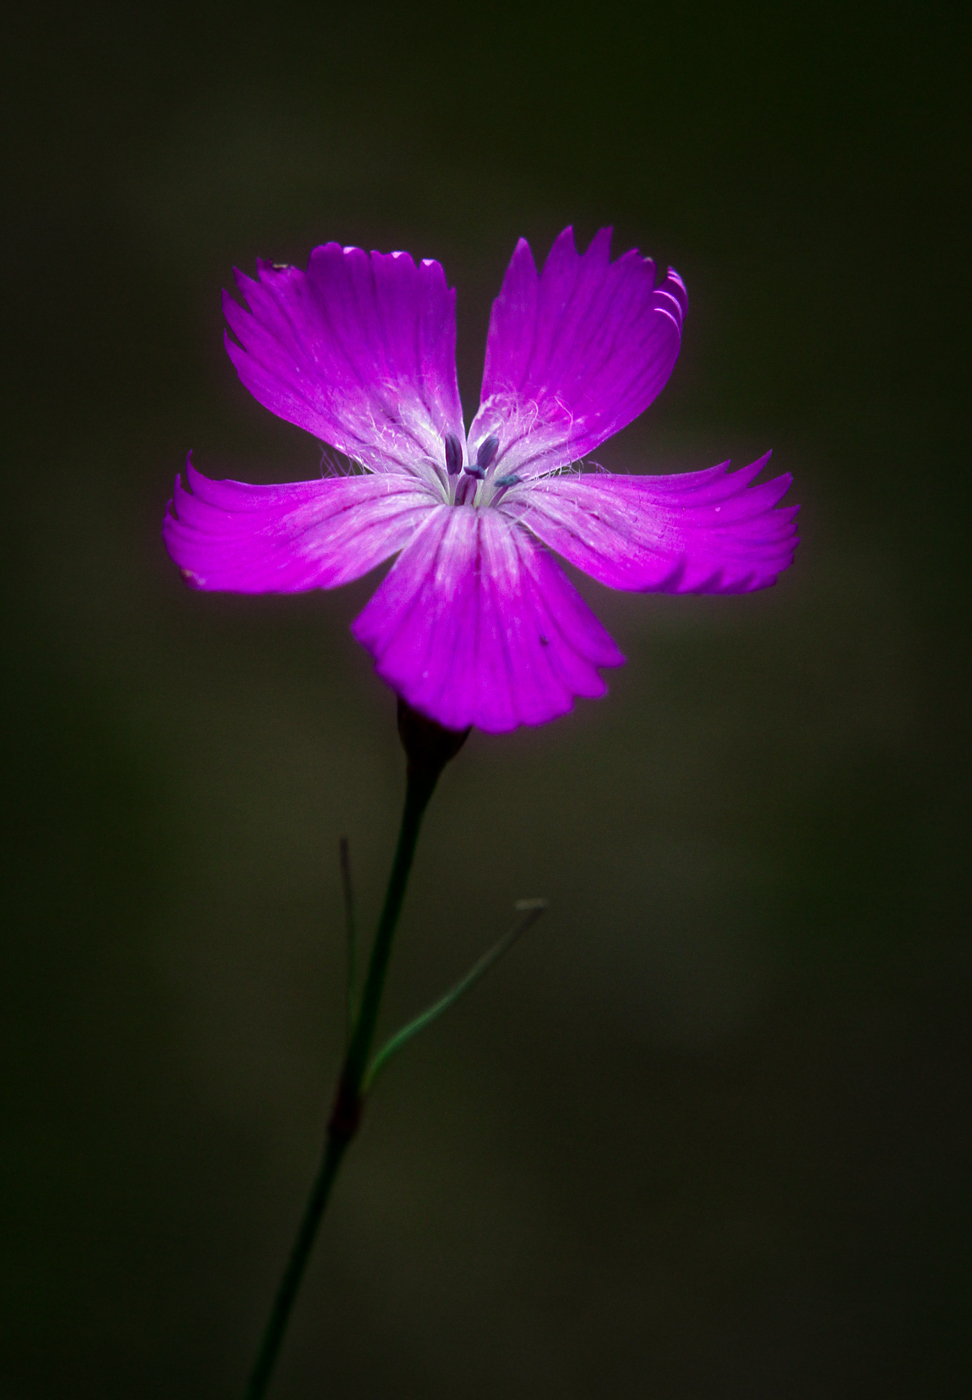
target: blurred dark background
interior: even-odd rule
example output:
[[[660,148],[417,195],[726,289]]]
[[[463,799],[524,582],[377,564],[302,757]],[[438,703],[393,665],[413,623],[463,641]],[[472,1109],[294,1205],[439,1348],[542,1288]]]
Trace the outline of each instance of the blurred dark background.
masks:
[[[506,927],[516,897],[546,894],[552,910],[492,978],[386,1073],[337,1189],[273,1392],[285,1397],[775,1397],[964,1397],[971,1393],[969,824],[967,12],[931,5],[419,7],[244,4],[19,11],[5,25],[4,722],[1,1400],[238,1396],[313,1171],[341,1041],[343,953],[336,844],[347,831],[367,922],[376,916],[403,788],[392,701],[347,630],[374,584],[286,599],[230,599],[185,592],[158,539],[164,505],[189,447],[208,475],[279,481],[317,473],[319,445],[252,402],[223,354],[219,290],[259,255],[298,263],[326,239],[440,258],[459,293],[460,378],[468,416],[475,408],[489,306],[519,234],[541,255],[568,221],[584,244],[600,224],[684,275],[692,298],[680,363],[659,402],[599,454],[606,466],[652,472],[747,461],[770,445],[804,509],[797,566],[768,594],[715,600],[620,596],[584,588],[630,658],[605,699],[541,730],[469,740],[432,808],[392,968],[387,1027],[424,1005]]]

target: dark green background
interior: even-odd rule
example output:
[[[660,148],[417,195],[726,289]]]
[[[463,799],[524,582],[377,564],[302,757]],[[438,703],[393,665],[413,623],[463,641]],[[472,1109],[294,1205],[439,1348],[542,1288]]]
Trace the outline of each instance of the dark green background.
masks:
[[[4,398],[4,856],[0,1398],[22,1400],[237,1396],[316,1158],[341,1039],[342,959],[336,844],[346,830],[369,922],[389,861],[403,777],[390,697],[347,632],[373,584],[289,599],[233,599],[186,593],[158,540],[163,506],[188,448],[207,474],[282,481],[318,471],[318,445],[250,400],[222,351],[219,289],[259,255],[298,262],[325,239],[440,258],[459,293],[459,369],[467,414],[475,407],[489,305],[519,234],[541,255],[568,221],[584,243],[600,224],[682,272],[692,296],[682,357],[659,403],[598,455],[607,466],[653,472],[747,461],[770,445],[804,509],[797,566],[768,594],[715,600],[619,596],[584,587],[630,659],[606,698],[538,731],[472,739],[446,776],[429,818],[392,970],[387,1026],[422,1006],[505,928],[514,898],[546,894],[552,911],[486,985],[387,1072],[341,1180],[290,1335],[274,1396],[719,1400],[966,1396],[972,1392],[969,1134],[968,412],[967,25],[958,6],[407,8],[245,5],[119,11],[27,8],[5,28]]]

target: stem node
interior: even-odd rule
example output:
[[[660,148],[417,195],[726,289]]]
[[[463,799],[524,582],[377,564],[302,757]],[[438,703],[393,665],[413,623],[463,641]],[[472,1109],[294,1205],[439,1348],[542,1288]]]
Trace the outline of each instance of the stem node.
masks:
[[[357,1086],[349,1082],[343,1075],[339,1081],[338,1088],[327,1129],[329,1138],[342,1142],[346,1145],[354,1138],[359,1126],[364,1102]]]

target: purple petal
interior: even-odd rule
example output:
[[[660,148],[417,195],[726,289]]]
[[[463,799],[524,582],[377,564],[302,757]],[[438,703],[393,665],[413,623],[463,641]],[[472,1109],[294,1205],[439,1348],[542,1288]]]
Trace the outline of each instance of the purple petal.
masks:
[[[511,492],[499,509],[516,518],[550,548],[601,582],[620,590],[715,593],[746,592],[773,584],[779,573],[791,565],[797,541],[794,520],[798,507],[773,508],[792,484],[789,474],[755,486],[749,484],[769,460],[769,453],[751,465],[729,474],[727,462],[702,472],[665,476],[570,475],[532,481]]]
[[[523,724],[539,724],[571,709],[574,695],[599,696],[607,690],[596,667],[620,665],[624,658],[558,566],[525,532],[493,510],[440,506],[430,514],[351,628],[375,658],[377,673],[414,707],[447,727],[460,729],[472,724],[488,732],[501,732]]]
[[[417,266],[408,253],[372,254],[330,243],[312,250],[307,272],[259,261],[257,282],[237,272],[237,280],[250,312],[224,292],[224,312],[239,345],[227,336],[227,348],[243,383],[264,407],[303,428],[374,471],[405,470],[444,462],[444,438],[450,431],[465,440],[455,367],[455,291],[447,288],[442,265],[429,259]]]
[[[332,588],[361,576],[404,547],[435,503],[433,492],[410,476],[382,474],[356,475],[280,485],[253,486],[233,481],[210,481],[187,463],[188,491],[178,478],[162,531],[169,552],[191,585],[200,589],[249,593],[301,591],[312,588]]]
[[[528,243],[520,239],[492,310],[487,346],[481,406],[468,435],[472,450],[491,433],[500,439],[497,474],[533,475],[577,461],[644,411],[664,386],[677,358],[687,298],[683,282],[672,269],[656,289],[654,263],[633,251],[610,263],[610,229],[600,230],[583,256],[577,253],[570,227],[557,238],[539,278]]]

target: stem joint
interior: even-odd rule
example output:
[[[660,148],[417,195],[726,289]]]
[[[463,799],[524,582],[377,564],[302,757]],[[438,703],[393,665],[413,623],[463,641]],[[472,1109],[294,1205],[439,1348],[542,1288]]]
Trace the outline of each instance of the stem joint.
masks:
[[[327,1129],[329,1140],[348,1145],[356,1134],[359,1126],[363,1107],[363,1098],[357,1086],[342,1075],[338,1088]]]

